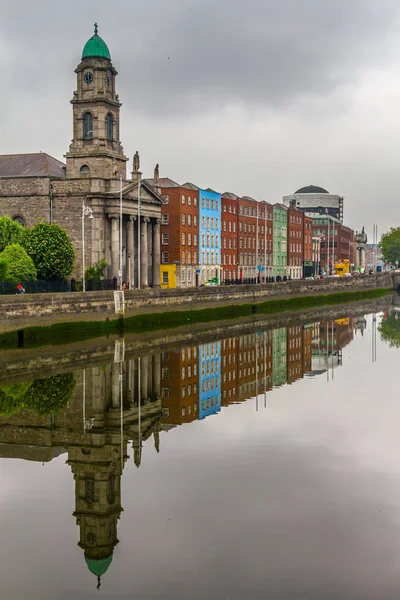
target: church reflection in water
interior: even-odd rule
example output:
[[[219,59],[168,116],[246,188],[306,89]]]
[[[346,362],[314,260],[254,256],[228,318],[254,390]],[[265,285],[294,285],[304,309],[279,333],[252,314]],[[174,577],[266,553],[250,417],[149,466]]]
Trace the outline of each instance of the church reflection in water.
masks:
[[[160,433],[197,419],[204,419],[228,406],[256,397],[256,408],[276,386],[291,384],[305,376],[314,376],[338,367],[342,362],[342,348],[353,339],[355,322],[350,318],[326,323],[316,323],[251,333],[227,339],[151,352],[147,356],[126,360],[116,352],[114,364],[95,366],[69,374],[0,388],[0,456],[45,462],[65,453],[75,481],[75,518],[80,531],[79,540],[89,570],[96,576],[98,587],[112,560],[114,547],[118,544],[117,524],[122,511],[121,476],[132,447],[134,464],[140,467],[144,442],[152,438],[156,451],[160,452]],[[60,406],[53,403],[57,388],[64,402]]]

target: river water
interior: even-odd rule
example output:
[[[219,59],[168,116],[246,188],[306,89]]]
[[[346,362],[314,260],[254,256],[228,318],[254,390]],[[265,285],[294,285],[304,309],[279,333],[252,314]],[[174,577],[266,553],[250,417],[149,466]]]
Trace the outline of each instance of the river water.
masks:
[[[2,599],[30,600],[112,598],[222,600],[265,599],[398,599],[400,592],[400,312],[392,305],[382,312],[366,315],[345,308],[340,319],[303,323],[290,320],[285,327],[239,332],[233,337],[167,347],[128,360],[121,340],[115,346],[114,360],[108,364],[64,365],[61,374],[9,381],[0,388],[0,590]]]

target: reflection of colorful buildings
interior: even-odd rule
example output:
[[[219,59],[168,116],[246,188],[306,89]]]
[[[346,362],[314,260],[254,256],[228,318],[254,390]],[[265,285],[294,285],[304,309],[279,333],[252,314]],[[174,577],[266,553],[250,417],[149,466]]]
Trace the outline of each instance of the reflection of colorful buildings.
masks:
[[[221,401],[222,405],[227,405],[236,402],[238,398],[238,382],[237,378],[238,354],[238,338],[229,338],[221,341]]]
[[[283,385],[287,380],[287,333],[286,328],[281,328],[273,330],[273,383],[274,387]]]
[[[218,412],[221,407],[221,341],[203,344],[199,346],[199,418],[201,419]]]
[[[190,422],[198,418],[199,388],[199,383],[198,346],[193,346],[183,347],[161,353],[161,390],[163,401],[163,406],[168,409],[168,416],[165,423],[176,425]]]
[[[287,328],[287,383],[291,384],[298,379],[303,378],[303,327],[298,325]]]

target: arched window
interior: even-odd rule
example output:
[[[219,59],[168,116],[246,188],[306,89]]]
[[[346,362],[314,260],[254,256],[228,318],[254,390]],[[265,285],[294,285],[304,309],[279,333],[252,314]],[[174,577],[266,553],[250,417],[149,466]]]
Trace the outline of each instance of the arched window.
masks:
[[[83,135],[84,139],[91,139],[93,136],[93,118],[92,113],[88,112],[83,115]]]
[[[25,222],[24,218],[18,215],[16,216],[14,216],[12,220],[15,222],[18,222],[21,226],[25,227]]]
[[[106,134],[107,140],[113,141],[113,115],[110,113],[108,113],[106,117]]]
[[[82,165],[82,167],[80,169],[80,174],[85,175],[89,175],[90,171],[88,166],[86,165]]]

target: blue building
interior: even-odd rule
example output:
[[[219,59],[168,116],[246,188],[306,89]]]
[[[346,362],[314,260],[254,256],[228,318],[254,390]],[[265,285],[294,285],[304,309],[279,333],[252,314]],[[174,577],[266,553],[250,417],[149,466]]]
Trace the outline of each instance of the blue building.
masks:
[[[205,190],[199,189],[199,255],[200,283],[205,283],[208,281],[213,281],[220,283],[222,274],[221,257],[221,194],[209,189]]]
[[[202,419],[212,414],[218,413],[221,408],[221,342],[213,342],[200,345],[199,348],[199,419]]]

